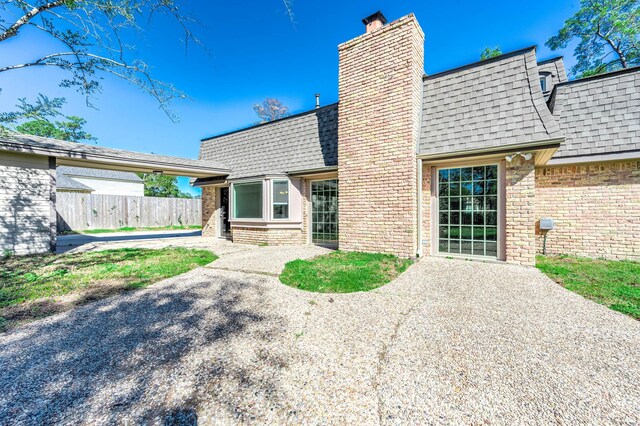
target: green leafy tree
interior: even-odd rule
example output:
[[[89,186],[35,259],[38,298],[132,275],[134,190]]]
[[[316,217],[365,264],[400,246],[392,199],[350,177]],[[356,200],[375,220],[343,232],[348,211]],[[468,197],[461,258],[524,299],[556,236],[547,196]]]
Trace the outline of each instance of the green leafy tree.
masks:
[[[170,83],[158,80],[153,77],[148,64],[136,53],[131,41],[152,24],[156,15],[163,15],[173,21],[175,30],[181,33],[186,49],[192,44],[201,44],[191,29],[194,20],[183,14],[177,0],[3,0],[0,3],[0,43],[11,42],[18,46],[22,43],[27,61],[14,62],[5,55],[0,57],[0,73],[13,72],[28,68],[56,68],[65,72],[67,76],[60,81],[60,86],[74,88],[85,96],[87,104],[91,105],[92,95],[99,93],[101,86],[100,81],[103,76],[110,75],[126,80],[149,94],[157,100],[160,106],[171,118],[175,118],[167,108],[173,99],[185,97],[184,93],[177,89]],[[26,28],[49,37],[50,43],[42,43],[43,46],[52,46],[47,54],[37,55],[38,50],[31,48],[23,35]],[[291,0],[282,0],[288,15],[293,20]],[[168,19],[161,19],[164,30],[171,31]]]
[[[53,122],[45,120],[32,120],[16,126],[16,130],[20,133],[46,137],[75,142],[80,142],[86,140],[97,140],[91,134],[83,130],[83,126],[87,123],[85,119],[75,116],[68,116],[66,121],[57,121]]]
[[[632,66],[640,65],[640,0],[581,0],[581,7],[572,17],[565,21],[564,25],[557,34],[547,41],[546,45],[553,50],[564,48],[574,39],[580,40],[573,53],[578,63],[571,69],[572,75],[583,77]]]
[[[502,55],[502,51],[500,47],[498,46],[499,47],[491,48],[487,47],[481,52],[480,57],[481,60],[485,60]]]
[[[139,175],[144,181],[144,196],[157,197],[182,198],[192,198],[191,194],[180,191],[178,186],[177,177],[150,173],[140,173]]]
[[[15,131],[21,133],[76,142],[97,140],[92,135],[84,130],[86,120],[77,116],[67,116],[62,113],[61,109],[65,102],[65,98],[56,98],[50,99],[44,95],[40,94],[34,103],[27,102],[26,98],[21,98],[16,106],[17,110],[12,112],[0,114],[0,126],[3,126],[5,132]],[[55,120],[55,118],[62,118],[62,120]]]

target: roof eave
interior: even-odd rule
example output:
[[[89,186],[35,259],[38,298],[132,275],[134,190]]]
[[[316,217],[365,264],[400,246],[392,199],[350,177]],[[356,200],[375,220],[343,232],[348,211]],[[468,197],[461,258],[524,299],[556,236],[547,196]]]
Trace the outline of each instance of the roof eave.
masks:
[[[535,163],[536,166],[545,165],[555,153],[566,138],[562,137],[537,141],[515,144],[465,150],[461,150],[443,153],[418,154],[417,158],[427,162],[443,162],[468,158],[494,156],[498,156],[502,154],[508,154],[523,150],[536,152]]]
[[[0,151],[8,151],[26,154],[55,157],[59,165],[100,168],[105,169],[149,173],[160,171],[168,175],[200,177],[207,177],[219,175],[228,175],[232,170],[212,167],[195,165],[191,166],[176,164],[160,160],[155,161],[138,159],[134,160],[107,154],[98,154],[53,147],[48,147],[29,144],[18,141],[0,140]]]
[[[334,166],[328,166],[317,168],[305,169],[301,170],[287,171],[286,174],[290,176],[300,176],[320,174],[325,173],[334,172],[338,171],[338,165]]]

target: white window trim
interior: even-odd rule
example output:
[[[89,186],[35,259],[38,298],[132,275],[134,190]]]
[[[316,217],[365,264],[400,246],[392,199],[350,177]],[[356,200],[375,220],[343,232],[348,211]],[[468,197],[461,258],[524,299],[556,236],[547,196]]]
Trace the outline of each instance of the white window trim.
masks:
[[[290,212],[291,206],[290,201],[291,187],[291,183],[289,179],[272,179],[271,182],[270,212],[271,219],[278,222],[285,221],[289,221],[291,216],[291,210]],[[276,182],[287,182],[287,200],[286,204],[284,203],[277,203],[273,200],[275,199],[274,194],[274,187]],[[274,205],[287,205],[288,209],[287,210],[287,218],[275,218],[274,211]]]
[[[233,221],[264,221],[265,215],[265,208],[264,180],[254,180],[250,181],[237,182],[231,183],[230,204],[232,215],[231,217]],[[236,217],[236,206],[235,185],[240,185],[255,184],[260,182],[262,190],[261,200],[262,208],[262,216],[253,218],[240,218]]]
[[[433,174],[434,185],[432,187],[435,194],[434,201],[434,208],[433,225],[432,230],[433,234],[431,239],[433,248],[432,253],[437,256],[450,257],[468,259],[491,260],[504,260],[503,257],[505,225],[504,221],[505,209],[503,205],[503,193],[504,183],[502,178],[505,167],[502,161],[480,161],[478,162],[465,162],[448,164],[443,166],[434,167],[435,172]],[[480,166],[488,166],[491,165],[496,165],[498,174],[497,181],[497,223],[496,227],[497,231],[497,256],[486,256],[441,252],[439,249],[439,215],[440,211],[439,204],[439,186],[438,181],[439,171],[447,169]]]

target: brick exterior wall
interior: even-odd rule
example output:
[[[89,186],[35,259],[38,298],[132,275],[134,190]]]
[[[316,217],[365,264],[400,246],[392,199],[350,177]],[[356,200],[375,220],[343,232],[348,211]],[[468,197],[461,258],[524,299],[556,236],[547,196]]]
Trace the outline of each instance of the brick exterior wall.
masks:
[[[536,218],[549,217],[554,219],[555,229],[548,232],[547,239],[547,254],[568,254],[596,258],[640,260],[640,160],[591,164],[545,167],[536,169]],[[536,239],[538,252],[542,251],[542,233],[537,230]]]
[[[431,189],[432,171],[433,167],[429,165],[422,165],[422,216],[421,220],[422,226],[422,235],[421,239],[422,245],[422,256],[430,256],[432,252],[432,238],[431,225],[432,215],[431,208],[432,210]]]
[[[216,213],[217,209],[216,207],[217,199],[216,201],[217,187],[211,186],[202,187],[202,236],[217,236],[217,218]]]
[[[527,161],[519,156],[514,158],[512,162],[505,162],[505,183],[504,187],[506,224],[504,224],[505,230],[505,246],[506,262],[531,266],[535,266],[535,225],[536,219],[535,200],[535,174],[534,159]]]
[[[234,243],[268,245],[273,246],[298,245],[306,243],[302,230],[298,229],[257,228],[247,227],[232,227],[232,239]]]
[[[405,257],[414,257],[417,251],[417,175],[415,155],[420,122],[422,95],[422,77],[424,73],[424,35],[413,15],[408,15],[381,28],[356,38],[339,46],[339,80],[338,151],[340,200],[339,205],[339,229],[340,249],[350,251],[386,252]]]

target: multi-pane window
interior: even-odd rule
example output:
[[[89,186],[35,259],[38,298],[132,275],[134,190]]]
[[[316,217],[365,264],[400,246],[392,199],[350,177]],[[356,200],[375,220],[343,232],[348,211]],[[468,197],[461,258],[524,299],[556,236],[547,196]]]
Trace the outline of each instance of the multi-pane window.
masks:
[[[312,223],[312,242],[315,244],[328,245],[338,245],[338,181],[334,179],[335,180],[311,181]]]
[[[233,217],[239,219],[261,219],[263,216],[262,206],[263,206],[262,196],[263,192],[263,185],[262,181],[257,182],[243,183],[233,183]]]
[[[274,180],[273,183],[272,199],[273,211],[273,219],[289,219],[289,180]]]
[[[443,253],[482,256],[497,257],[498,223],[498,165],[493,165],[445,169],[438,170],[438,252]]]

